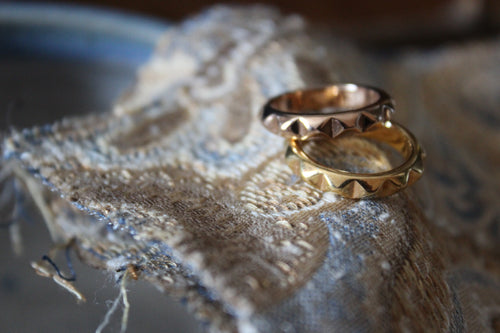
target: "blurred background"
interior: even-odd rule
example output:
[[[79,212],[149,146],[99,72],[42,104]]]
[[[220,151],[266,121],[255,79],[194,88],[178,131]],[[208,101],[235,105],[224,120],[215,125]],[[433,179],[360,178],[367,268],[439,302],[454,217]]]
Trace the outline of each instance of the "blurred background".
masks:
[[[21,128],[50,122],[68,115],[108,110],[116,98],[133,83],[137,67],[148,59],[154,47],[155,40],[173,23],[198,12],[216,1],[189,0],[177,1],[147,0],[89,0],[85,1],[53,1],[49,4],[38,2],[0,2],[0,130],[5,131],[10,127]],[[409,48],[428,48],[470,40],[494,38],[500,30],[500,0],[401,0],[312,1],[274,0],[263,3],[276,6],[286,13],[300,13],[311,22],[331,30],[344,37],[353,39],[363,47],[378,52],[390,53]],[[33,213],[23,216],[19,225],[25,252],[17,256],[11,247],[10,226],[4,220],[0,228],[0,258],[4,264],[0,266],[0,332],[93,332],[102,320],[111,300],[118,296],[118,289],[110,277],[73,260],[78,276],[76,285],[88,300],[86,304],[76,304],[73,297],[49,280],[36,276],[28,262],[37,260],[50,249],[51,243],[40,216],[33,209]],[[128,332],[199,332],[199,327],[182,306],[145,283],[137,282],[130,285],[131,314]],[[107,331],[118,331],[121,313],[116,313]],[[253,1],[224,1],[233,4],[249,4]]]
[[[272,5],[278,7],[285,13],[299,13],[315,23],[326,25],[344,35],[365,42],[373,42],[386,43],[391,45],[417,43],[436,43],[452,39],[459,39],[490,35],[497,33],[500,26],[500,0],[380,0],[376,1],[366,0],[349,1],[339,0],[315,0],[311,1],[291,0],[256,1],[243,0],[237,1],[189,0],[177,1],[147,0],[136,1],[132,0],[77,0],[69,2],[81,4],[90,4],[130,11],[170,20],[180,20],[212,4],[220,3],[231,4],[250,4],[259,3]],[[59,1],[64,4],[69,1]]]

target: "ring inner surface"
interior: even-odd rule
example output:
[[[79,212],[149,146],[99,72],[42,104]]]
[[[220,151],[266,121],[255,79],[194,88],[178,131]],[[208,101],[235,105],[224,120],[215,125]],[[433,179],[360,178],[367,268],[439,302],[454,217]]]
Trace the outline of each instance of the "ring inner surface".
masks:
[[[314,139],[299,143],[302,149],[308,156],[314,162],[328,168],[358,174],[372,174],[385,172],[396,168],[402,165],[411,157],[413,150],[413,145],[410,139],[401,131],[394,127],[388,128],[380,124],[376,124],[367,131],[362,133],[356,132],[347,132],[333,139],[321,136]]]
[[[380,98],[380,94],[376,91],[372,89],[358,86],[351,84],[332,86],[322,89],[299,91],[285,94],[277,98],[271,102],[271,106],[276,109],[287,112],[298,113],[313,113],[324,114],[354,110],[358,110],[373,104],[377,102]]]

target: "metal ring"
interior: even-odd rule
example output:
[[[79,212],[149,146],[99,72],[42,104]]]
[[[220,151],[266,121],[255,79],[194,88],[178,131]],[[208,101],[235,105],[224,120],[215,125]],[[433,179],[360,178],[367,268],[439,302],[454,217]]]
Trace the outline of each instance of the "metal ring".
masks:
[[[324,134],[332,138],[340,134],[347,129],[355,129],[361,132],[365,130],[375,123],[388,121],[394,108],[392,98],[384,91],[373,87],[349,83],[341,83],[317,89],[299,90],[285,93],[269,100],[262,108],[261,119],[265,127],[272,132],[288,138],[298,138],[304,140],[313,135]]]
[[[345,197],[358,199],[365,198],[384,197],[395,193],[407,187],[420,178],[423,172],[423,161],[425,154],[413,134],[402,126],[394,122],[387,122],[375,124],[365,132],[351,134],[387,144],[393,148],[403,156],[404,162],[400,165],[388,171],[373,173],[354,173],[329,167],[314,160],[302,150],[305,142],[295,138],[291,139],[286,155],[287,163],[293,171],[302,177],[306,182],[323,191],[332,191]],[[326,139],[324,137],[320,140],[325,140],[325,144],[336,144],[336,139]]]

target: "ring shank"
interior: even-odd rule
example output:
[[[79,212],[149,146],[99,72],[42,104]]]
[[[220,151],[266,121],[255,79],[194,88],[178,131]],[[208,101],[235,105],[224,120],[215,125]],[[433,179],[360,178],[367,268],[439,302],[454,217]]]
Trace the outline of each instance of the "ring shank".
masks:
[[[265,127],[272,132],[288,138],[296,138],[307,139],[308,136],[321,133],[333,138],[346,130],[355,129],[361,132],[376,122],[390,120],[390,115],[393,109],[393,101],[387,93],[377,88],[349,83],[331,85],[320,89],[299,90],[292,92],[285,93],[272,99],[264,105],[261,115],[261,119]]]
[[[404,127],[394,122],[386,122],[382,123],[377,123],[373,125],[365,131],[360,133],[355,133],[356,136],[368,139],[388,145],[397,151],[406,160],[410,158],[418,145],[416,138]]]
[[[292,139],[286,154],[287,161],[290,167],[301,176],[308,183],[324,191],[331,191],[350,198],[363,198],[388,196],[410,185],[420,177],[423,171],[423,162],[424,154],[415,137],[407,130],[399,124],[392,122],[374,124],[367,132],[353,134],[390,145],[405,158],[403,163],[390,170],[374,173],[354,173],[343,170],[331,168],[316,161],[306,154],[303,148],[304,141]],[[335,138],[328,140],[327,144],[335,144]]]
[[[322,114],[336,112],[342,112],[356,110],[370,106],[376,103],[383,97],[383,93],[375,89],[353,84],[344,84],[340,85],[334,85],[319,89],[313,89],[305,91],[301,90],[283,94],[270,101],[270,106],[278,110],[293,113],[317,113]]]

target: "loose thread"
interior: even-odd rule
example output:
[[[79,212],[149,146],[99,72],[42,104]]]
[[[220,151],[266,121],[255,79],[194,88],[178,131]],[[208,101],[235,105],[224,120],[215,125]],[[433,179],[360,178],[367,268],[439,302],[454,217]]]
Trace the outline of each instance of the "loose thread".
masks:
[[[9,231],[12,247],[14,253],[19,256],[23,253],[23,246],[22,237],[20,229],[20,225],[18,222],[14,221],[14,223],[9,227]]]
[[[67,281],[71,282],[76,281],[76,274],[73,267],[70,255],[70,250],[72,243],[71,241],[65,248],[65,255],[68,268],[70,270],[71,276],[69,277],[64,276],[57,265],[54,262],[48,255],[44,255],[42,256],[42,260],[47,261],[54,269],[59,277]]]
[[[45,222],[50,234],[52,239],[56,241],[60,240],[61,236],[57,232],[55,226],[56,222],[55,213],[49,205],[46,197],[43,193],[43,189],[37,180],[32,177],[25,171],[21,169],[13,169],[14,174],[19,181],[23,183],[27,193],[28,193],[35,204],[38,208]]]
[[[123,301],[123,312],[121,322],[121,328],[120,333],[125,333],[127,328],[129,313],[130,305],[128,301],[127,293],[126,288],[126,280],[128,273],[127,269],[119,279],[120,283],[120,293],[114,301],[111,307],[107,312],[103,320],[94,333],[101,333],[104,328],[108,325],[111,317],[115,312],[121,300]]]
[[[123,275],[123,277],[120,286],[120,292],[122,295],[123,302],[124,306],[121,324],[121,332],[119,333],[125,333],[127,328],[129,313],[130,305],[128,301],[128,298],[126,288],[126,276],[128,271],[126,271]]]
[[[76,280],[76,276],[75,276],[74,272],[72,272],[72,276],[68,277],[66,277],[63,275],[58,267],[52,260],[49,256],[45,255],[43,255],[42,258],[42,260],[47,261],[54,269],[59,277],[67,281],[68,281],[72,282]]]
[[[70,250],[72,245],[74,241],[74,239],[66,246],[65,251],[65,255],[67,266],[71,273],[71,275],[76,281],[76,274],[72,264],[72,261],[70,255]]]
[[[107,312],[103,320],[96,330],[95,333],[101,333],[103,329],[107,326],[112,315],[115,312],[121,298],[121,290],[120,293],[116,299],[114,301],[112,306]]]

